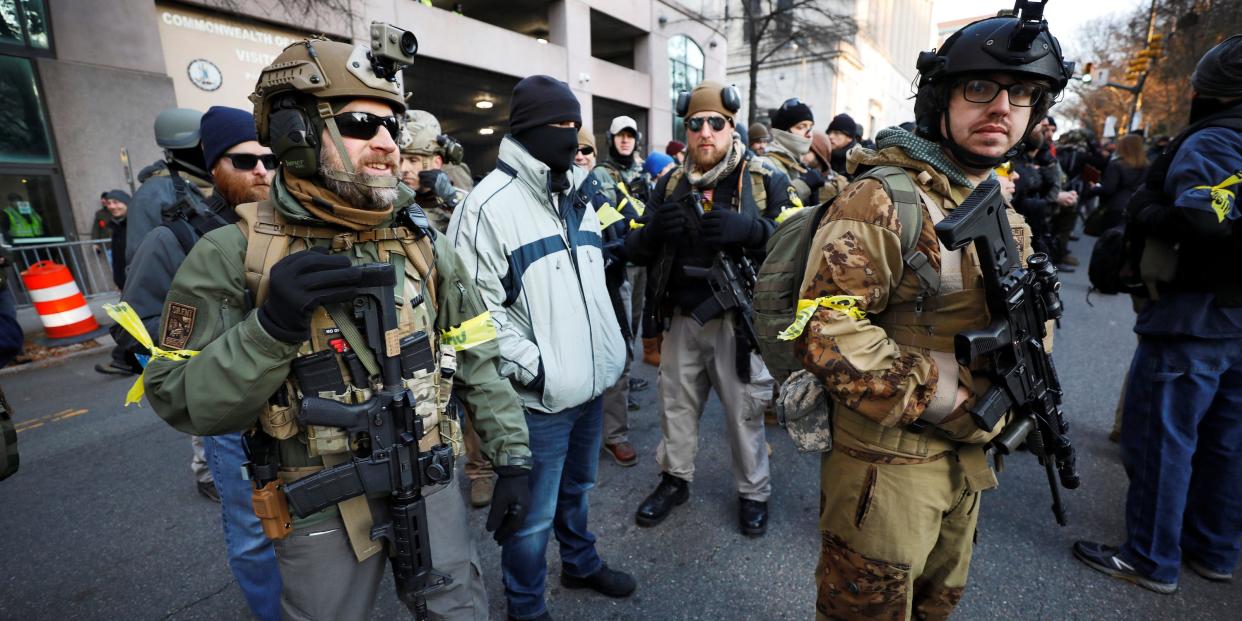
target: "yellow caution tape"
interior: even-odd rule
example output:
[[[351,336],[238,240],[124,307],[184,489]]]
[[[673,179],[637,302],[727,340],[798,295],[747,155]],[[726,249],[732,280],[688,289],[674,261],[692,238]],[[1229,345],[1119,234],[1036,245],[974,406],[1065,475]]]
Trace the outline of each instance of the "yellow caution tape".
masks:
[[[489,311],[485,311],[479,315],[442,332],[441,337],[442,344],[450,345],[457,351],[463,351],[493,340],[497,338],[496,328]]]
[[[127,303],[114,304],[103,304],[104,311],[140,344],[151,352],[151,356],[173,360],[186,360],[198,354],[198,351],[188,350],[165,350],[155,346],[140,317]],[[139,376],[126,395],[125,406],[136,403],[140,404],[144,391],[143,379],[145,375],[145,369],[143,374]]]
[[[641,228],[646,225],[645,224],[636,220],[630,220],[629,225],[630,229],[633,230]]]
[[[801,206],[785,208],[776,216],[775,221],[777,224],[781,224],[787,219],[804,208]]]
[[[1230,176],[1220,183],[1214,186],[1203,185],[1194,187],[1193,189],[1205,189],[1210,191],[1212,202],[1212,207],[1218,217],[1218,222],[1223,222],[1230,211],[1233,202],[1235,198],[1235,193],[1227,188],[1242,183],[1242,172],[1238,172]]]
[[[645,208],[643,202],[633,197],[629,192],[624,182],[619,182],[618,187],[625,198],[622,202],[623,206],[627,201],[635,210],[636,214],[640,217],[644,216]]]
[[[595,212],[599,221],[601,229],[605,228],[621,220],[625,219],[625,216],[609,204],[605,204]]]
[[[856,305],[863,300],[862,296],[837,295],[835,296],[822,297],[812,300],[801,298],[798,302],[794,321],[790,326],[778,334],[778,340],[790,341],[799,337],[816,310],[820,306],[840,312],[856,320],[862,320],[865,316],[865,312]]]

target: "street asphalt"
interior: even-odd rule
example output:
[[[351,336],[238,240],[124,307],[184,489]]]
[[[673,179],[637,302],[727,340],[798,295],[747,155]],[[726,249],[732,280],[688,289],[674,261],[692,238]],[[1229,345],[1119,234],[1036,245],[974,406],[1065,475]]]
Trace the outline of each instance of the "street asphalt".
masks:
[[[0,619],[247,619],[249,612],[226,564],[218,506],[196,494],[190,467],[190,440],[157,418],[149,407],[121,407],[131,380],[96,374],[92,365],[108,359],[103,353],[0,378],[19,427],[22,470],[0,487]],[[1055,358],[1063,385],[1083,486],[1065,494],[1070,523],[1066,528],[1054,524],[1044,471],[1028,454],[1007,460],[1000,488],[985,494],[970,583],[955,616],[962,619],[1242,619],[1242,581],[1216,585],[1184,570],[1177,594],[1159,595],[1097,573],[1072,558],[1069,547],[1076,538],[1117,543],[1123,535],[1126,480],[1116,445],[1108,441],[1118,390],[1135,345],[1129,299],[1096,295],[1086,304],[1089,237],[1076,245],[1083,264],[1075,274],[1063,274],[1066,315],[1056,337]],[[592,522],[601,555],[612,567],[633,573],[640,587],[624,601],[561,588],[555,543],[549,547],[548,603],[554,618],[579,620],[806,619],[814,617],[814,567],[817,559],[818,455],[799,455],[781,429],[771,426],[773,490],[769,531],[763,538],[749,539],[739,535],[720,405],[713,397],[702,420],[701,444],[691,499],[656,529],[638,528],[633,519],[634,508],[659,480],[653,452],[660,437],[654,369],[638,363],[636,374],[653,385],[637,395],[643,409],[631,415],[631,438],[641,455],[637,467],[623,468],[603,457],[597,487],[591,494]],[[493,619],[505,618],[498,549],[483,529],[487,510],[473,510],[469,525],[479,546]],[[373,619],[407,619],[386,578]]]

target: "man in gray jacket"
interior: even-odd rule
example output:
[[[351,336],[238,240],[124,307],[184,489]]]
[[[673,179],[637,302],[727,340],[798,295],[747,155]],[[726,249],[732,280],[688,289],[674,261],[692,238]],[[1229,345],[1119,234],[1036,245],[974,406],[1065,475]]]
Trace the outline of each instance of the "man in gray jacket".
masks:
[[[633,577],[607,567],[596,551],[594,535],[588,531],[588,491],[594,486],[601,440],[602,412],[600,395],[619,378],[625,359],[625,345],[606,289],[600,226],[582,185],[592,183],[586,171],[573,166],[581,120],[580,106],[566,83],[540,75],[524,78],[514,89],[510,113],[511,133],[502,140],[497,166],[453,213],[448,235],[474,279],[496,325],[502,361],[500,371],[511,379],[525,406],[534,466],[530,474],[531,506],[519,531],[503,543],[502,570],[510,619],[550,619],[544,598],[547,541],[553,529],[559,542],[563,570],[560,583],[567,588],[589,588],[612,597],[627,597],[636,587]]]

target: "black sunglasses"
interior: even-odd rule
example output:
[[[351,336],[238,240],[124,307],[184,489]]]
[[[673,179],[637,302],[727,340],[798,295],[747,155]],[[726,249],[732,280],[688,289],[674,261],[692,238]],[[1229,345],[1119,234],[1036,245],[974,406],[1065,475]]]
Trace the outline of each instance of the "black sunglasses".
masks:
[[[234,169],[242,171],[247,171],[252,170],[261,162],[266,170],[270,171],[275,170],[278,160],[274,154],[265,154],[261,155],[245,153],[227,153],[223,155],[229,159]]]
[[[337,114],[333,117],[342,136],[363,140],[370,140],[377,134],[380,127],[387,129],[390,136],[395,139],[399,136],[400,126],[399,119],[395,116],[379,116],[365,112],[356,111]]]
[[[713,131],[719,132],[725,128],[727,121],[724,117],[718,116],[712,116],[708,117],[693,117],[685,120],[685,124],[689,131],[694,132],[700,132],[706,122]]]
[[[594,148],[589,146],[579,147],[578,152],[580,154],[586,156],[592,155],[594,152]]]

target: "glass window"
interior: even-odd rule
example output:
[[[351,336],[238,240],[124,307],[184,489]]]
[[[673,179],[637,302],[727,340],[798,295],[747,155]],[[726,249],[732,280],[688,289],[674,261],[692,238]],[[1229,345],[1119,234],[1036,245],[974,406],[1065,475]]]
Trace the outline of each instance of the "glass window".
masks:
[[[0,174],[0,203],[3,207],[3,212],[0,216],[0,226],[5,242],[15,245],[47,243],[65,240],[65,233],[54,193],[52,176],[29,174]]]
[[[24,164],[53,164],[50,138],[31,64],[27,59],[0,55],[0,162]]]
[[[676,113],[676,102],[679,94],[684,91],[689,91],[704,79],[704,55],[701,49],[693,40],[683,35],[677,35],[669,39],[668,48],[670,63],[670,95],[673,106],[672,131],[674,139],[685,142],[686,134],[682,119]]]
[[[17,0],[0,0],[0,42],[21,45],[25,45],[25,37],[18,13]]]
[[[45,50],[50,48],[45,7],[43,0],[0,0],[0,43],[4,43],[26,47],[31,47]]]
[[[49,41],[46,15],[44,4],[41,0],[22,0],[26,20],[26,30],[29,46],[44,49],[49,49]]]

